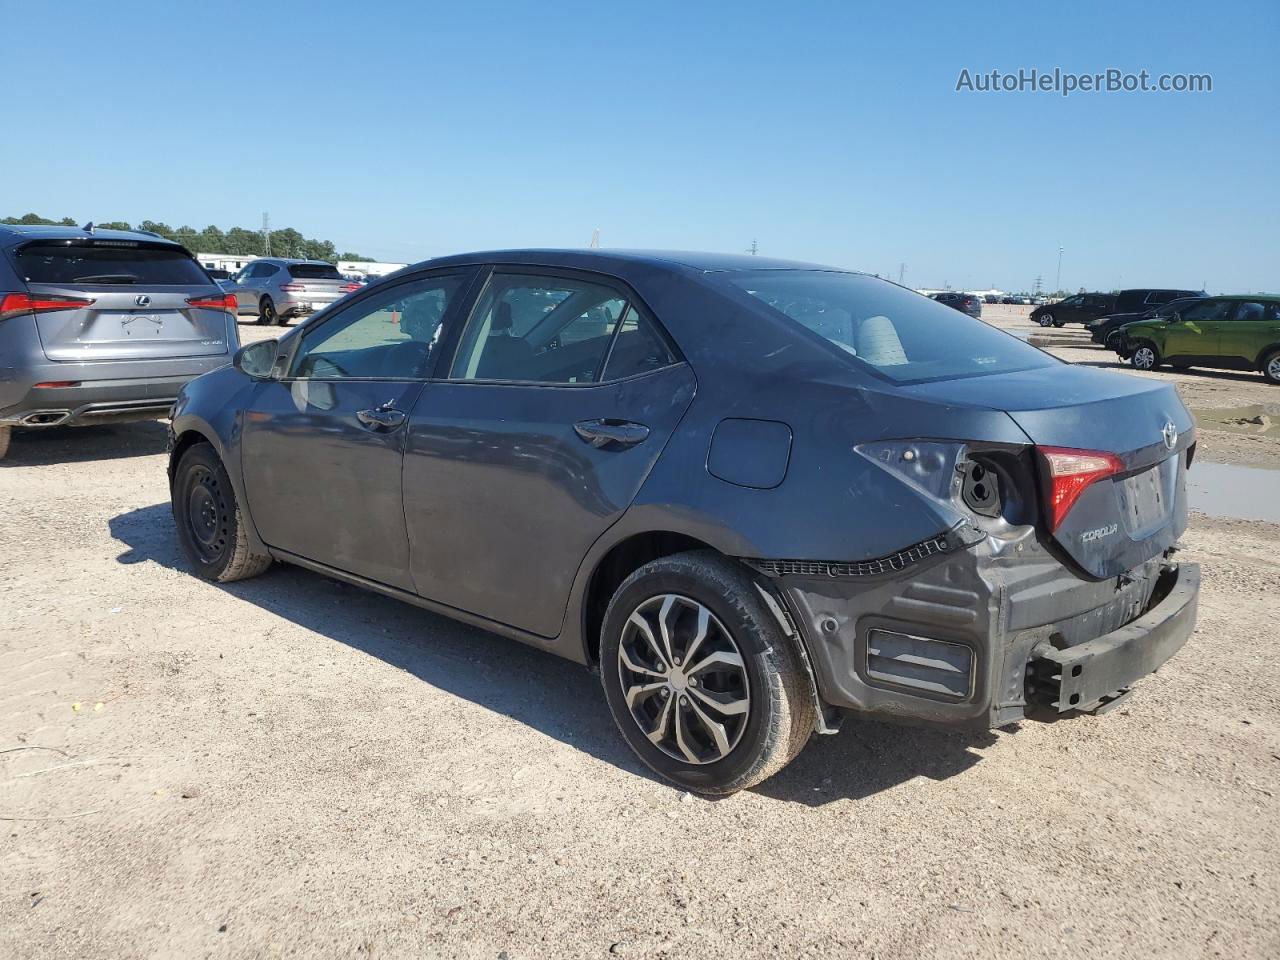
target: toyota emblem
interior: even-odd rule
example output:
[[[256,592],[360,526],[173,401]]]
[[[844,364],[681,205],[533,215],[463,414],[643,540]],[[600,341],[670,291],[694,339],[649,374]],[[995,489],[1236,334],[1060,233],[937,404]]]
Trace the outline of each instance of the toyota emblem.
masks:
[[[1171,451],[1175,448],[1178,438],[1178,432],[1174,423],[1170,421],[1164,425],[1162,432],[1164,443],[1167,449]]]
[[[135,304],[140,307],[145,307],[150,305],[152,299],[147,295],[139,295],[135,297]]]

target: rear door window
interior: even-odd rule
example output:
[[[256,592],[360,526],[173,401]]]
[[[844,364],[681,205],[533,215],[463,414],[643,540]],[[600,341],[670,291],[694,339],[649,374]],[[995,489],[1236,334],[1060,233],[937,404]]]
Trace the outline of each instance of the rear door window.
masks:
[[[509,381],[555,384],[583,383],[596,381],[618,322],[630,306],[623,292],[604,284],[569,278],[494,273],[464,331],[451,371],[452,379]]]
[[[633,307],[629,307],[615,336],[601,379],[606,381],[621,379],[641,374],[667,366],[676,361],[670,349],[648,321]]]
[[[167,247],[152,247],[124,241],[100,241],[92,244],[31,243],[19,249],[14,256],[16,270],[27,283],[71,286],[129,284],[152,286],[176,286],[209,285],[211,281],[197,262],[185,251]]]

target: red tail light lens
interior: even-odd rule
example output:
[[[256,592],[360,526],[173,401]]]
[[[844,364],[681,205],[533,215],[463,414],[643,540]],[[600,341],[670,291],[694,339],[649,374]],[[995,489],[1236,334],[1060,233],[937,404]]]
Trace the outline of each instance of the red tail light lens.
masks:
[[[352,282],[344,285],[341,289],[342,291],[347,293],[354,292],[360,289],[360,285],[356,283]]]
[[[216,296],[188,298],[186,301],[189,306],[200,308],[223,310],[235,313],[238,305],[234,294],[224,294]]]
[[[280,290],[291,292],[300,292],[305,291],[306,288],[304,284],[298,283],[285,283],[280,285]]]
[[[19,314],[75,309],[79,309],[94,304],[94,299],[37,295],[19,293],[0,294],[0,321]]]
[[[1046,508],[1050,532],[1055,532],[1083,492],[1096,481],[1122,472],[1125,466],[1118,457],[1109,453],[1075,449],[1039,446],[1037,449],[1042,459],[1048,480],[1048,488]]]

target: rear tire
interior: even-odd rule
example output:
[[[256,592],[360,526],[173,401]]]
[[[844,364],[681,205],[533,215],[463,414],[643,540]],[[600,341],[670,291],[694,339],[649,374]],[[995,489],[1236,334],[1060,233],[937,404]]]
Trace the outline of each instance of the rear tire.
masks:
[[[250,578],[263,572],[273,563],[269,555],[255,552],[250,545],[242,512],[239,507],[229,476],[211,445],[199,442],[184,453],[175,471],[172,492],[172,507],[180,544],[195,573],[204,579],[222,583]]]
[[[12,428],[7,425],[0,425],[0,460],[5,457],[9,448],[11,437]]]
[[[1155,370],[1160,366],[1161,362],[1159,351],[1154,344],[1149,341],[1138,341],[1135,345],[1130,360],[1131,365],[1136,369],[1146,371]]]
[[[279,322],[279,318],[272,300],[270,297],[263,297],[260,302],[259,309],[259,324],[264,325],[274,325]]]
[[[618,729],[637,756],[659,775],[693,791],[720,796],[751,787],[782,769],[806,744],[816,725],[817,709],[803,662],[794,641],[785,635],[746,571],[713,551],[697,551],[660,558],[639,568],[620,585],[606,611],[601,639],[600,671],[606,699]]]
[[[1280,350],[1275,350],[1269,354],[1263,361],[1262,366],[1262,372],[1265,379],[1270,383],[1280,385]],[[2,445],[0,445],[0,456],[2,456]]]

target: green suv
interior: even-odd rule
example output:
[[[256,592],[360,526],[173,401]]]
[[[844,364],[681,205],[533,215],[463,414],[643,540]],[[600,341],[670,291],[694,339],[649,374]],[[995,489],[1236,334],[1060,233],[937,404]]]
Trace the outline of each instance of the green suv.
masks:
[[[1118,353],[1138,370],[1151,370],[1166,362],[1176,368],[1199,366],[1228,369],[1260,370],[1269,382],[1280,384],[1280,295],[1252,295],[1210,296],[1167,317],[1140,320],[1124,325]]]

